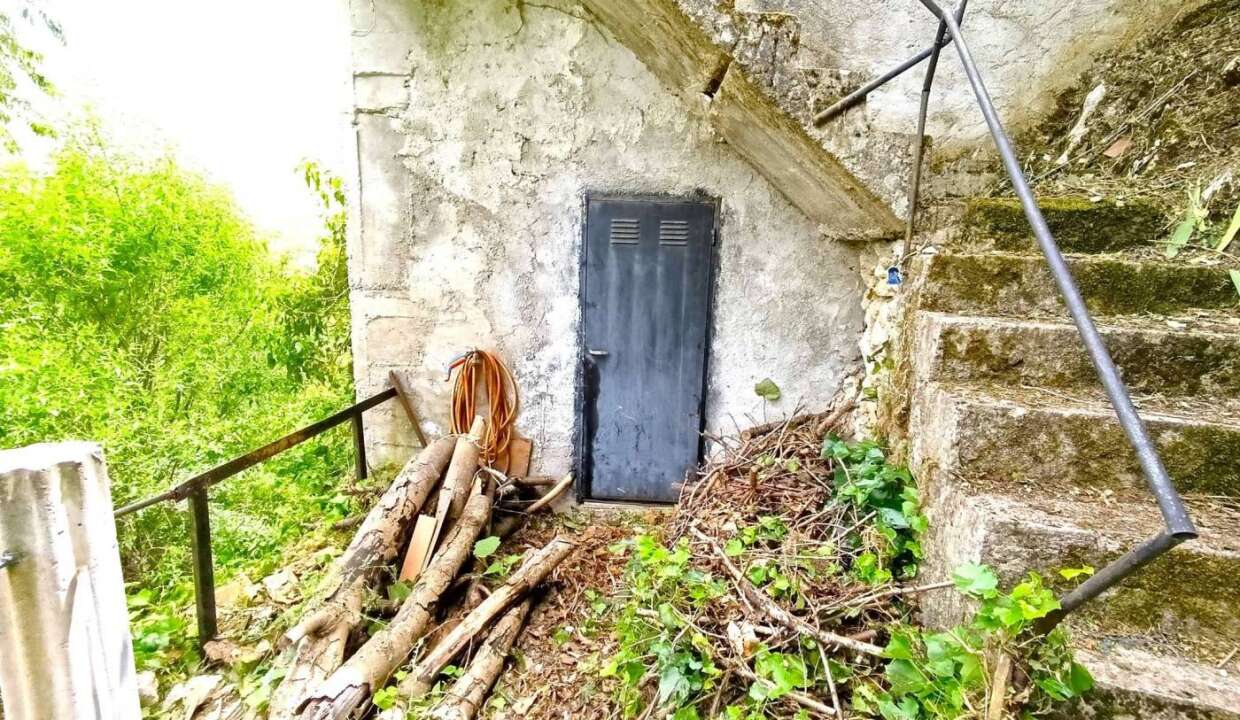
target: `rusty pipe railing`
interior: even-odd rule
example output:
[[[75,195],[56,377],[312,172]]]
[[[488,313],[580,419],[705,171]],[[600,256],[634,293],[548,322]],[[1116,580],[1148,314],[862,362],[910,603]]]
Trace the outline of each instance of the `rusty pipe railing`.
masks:
[[[823,123],[864,99],[866,95],[929,57],[931,61],[923,87],[918,124],[917,148],[910,192],[909,221],[906,236],[911,236],[918,202],[924,139],[930,93],[939,52],[950,41],[955,47],[993,141],[1061,295],[1126,436],[1137,457],[1149,490],[1158,504],[1164,523],[1164,530],[1120,556],[1062,598],[1060,609],[1043,620],[1038,629],[1048,633],[1067,615],[1182,542],[1196,538],[1198,533],[1166,470],[1146,428],[1086,306],[1078,286],[1044,218],[961,30],[967,0],[962,0],[954,14],[946,12],[935,0],[918,0],[940,21],[935,41],[931,47],[853,93],[816,117],[816,122]]]
[[[362,416],[365,411],[401,394],[396,386],[382,391],[328,417],[304,427],[268,444],[197,475],[165,491],[122,507],[113,514],[118,519],[162,502],[188,500],[195,600],[199,645],[205,644],[216,636],[218,628],[216,609],[214,572],[209,511],[208,488],[341,424],[351,421],[356,465],[355,470],[358,480],[365,479],[368,474]]]

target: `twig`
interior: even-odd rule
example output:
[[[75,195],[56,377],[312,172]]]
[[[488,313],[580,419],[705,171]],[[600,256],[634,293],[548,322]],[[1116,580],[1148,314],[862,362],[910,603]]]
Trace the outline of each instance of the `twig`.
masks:
[[[840,611],[861,608],[878,600],[897,595],[907,596],[950,587],[954,585],[954,581],[942,581],[925,585],[913,587],[895,587],[885,591],[862,596],[855,599],[846,601],[830,609],[834,611],[838,609]]]
[[[806,694],[796,691],[789,691],[783,696],[810,710],[825,716],[837,715],[837,708],[829,706]],[[758,682],[770,687],[774,685],[771,681],[760,678],[743,663],[724,660],[725,664],[751,682]]]
[[[740,592],[756,607],[773,620],[803,634],[810,635],[822,643],[855,651],[873,656],[881,656],[883,652],[882,648],[865,642],[861,642],[814,627],[806,622],[782,609],[772,600],[757,590],[731,561],[721,547],[693,524],[689,529],[699,539],[708,544],[719,558]]]
[[[999,658],[994,672],[987,714],[987,720],[1002,720],[1006,696],[1006,692],[1012,669],[1011,656],[1006,653],[1002,653]]]
[[[1216,667],[1222,668],[1228,664],[1228,662],[1240,652],[1240,646],[1236,646],[1218,663]]]
[[[560,482],[525,510],[526,514],[532,514],[547,506],[572,485],[573,479],[573,473],[568,473]]]

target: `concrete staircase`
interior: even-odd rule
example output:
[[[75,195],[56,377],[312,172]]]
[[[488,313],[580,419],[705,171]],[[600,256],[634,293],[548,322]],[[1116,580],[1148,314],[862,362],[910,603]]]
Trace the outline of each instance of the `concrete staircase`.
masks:
[[[1008,583],[1035,569],[1065,587],[1057,568],[1103,565],[1162,527],[1159,515],[1017,204],[1004,199],[970,202],[950,238],[910,269],[897,371],[902,395],[912,399],[905,418],[911,463],[921,480],[932,520],[927,552],[927,579],[939,579],[964,562],[990,563]],[[1201,532],[1201,539],[1182,545],[1069,618],[1079,657],[1099,679],[1099,690],[1064,717],[1137,718],[1240,718],[1240,661],[1221,662],[1240,645],[1240,312],[1226,266],[1164,260],[1151,241],[1162,235],[1160,215],[1150,207],[1057,199],[1045,210],[1117,363]],[[955,623],[968,611],[956,600],[940,596],[925,609],[933,623]]]

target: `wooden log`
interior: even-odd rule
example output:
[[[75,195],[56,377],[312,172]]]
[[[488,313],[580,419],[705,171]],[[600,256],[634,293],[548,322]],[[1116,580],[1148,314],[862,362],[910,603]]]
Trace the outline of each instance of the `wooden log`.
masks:
[[[432,552],[438,547],[441,537],[445,536],[464,506],[478,468],[479,444],[485,432],[486,420],[480,416],[476,416],[468,434],[457,437],[452,457],[441,488],[430,545]],[[432,554],[428,553],[424,562],[424,568],[430,561]]]
[[[456,527],[390,623],[366,642],[317,688],[312,691],[302,705],[300,717],[304,720],[343,720],[354,714],[366,701],[408,657],[417,641],[425,635],[433,619],[436,605],[469,556],[475,539],[489,518],[491,501],[484,493],[472,494]]]
[[[450,458],[455,442],[450,438],[441,438],[423,450],[405,466],[368,514],[336,566],[336,578],[318,608],[307,615],[280,639],[284,651],[281,662],[286,665],[285,680],[273,695],[268,714],[270,720],[286,720],[295,717],[307,694],[343,664],[349,636],[361,623],[361,609],[365,592],[399,554],[407,528],[438,482]]]
[[[295,718],[302,701],[344,663],[350,636],[361,618],[362,596],[360,592],[351,594],[343,601],[349,604],[344,610],[349,621],[334,623],[326,633],[305,638],[289,649],[289,667],[283,680],[273,693],[269,705],[268,719],[273,720]]]
[[[400,689],[405,696],[412,698],[419,697],[432,687],[436,678],[452,659],[497,616],[509,608],[545,579],[576,547],[575,543],[563,537],[556,537],[544,547],[530,554],[504,585],[495,590],[417,664],[401,684]]]
[[[402,541],[410,523],[438,482],[451,456],[455,443],[452,438],[442,438],[435,441],[405,466],[369,513],[346,550],[337,563],[337,575],[334,588],[325,598],[322,608],[304,619],[288,631],[281,640],[285,647],[295,644],[305,636],[328,633],[332,624],[339,621],[349,603],[343,601],[352,593],[360,592],[359,585],[364,585],[380,570],[395,559],[402,549]]]
[[[495,625],[471,661],[467,670],[448,690],[444,699],[430,714],[436,720],[472,720],[481,708],[496,681],[533,605],[533,599],[528,597],[507,611]]]

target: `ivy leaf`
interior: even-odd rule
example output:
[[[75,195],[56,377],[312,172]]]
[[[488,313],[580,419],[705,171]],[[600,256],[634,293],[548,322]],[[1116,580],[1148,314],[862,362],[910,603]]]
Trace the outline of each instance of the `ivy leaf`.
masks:
[[[742,554],[745,550],[745,546],[741,539],[734,537],[727,542],[724,549],[725,554],[730,557],[736,557]]]
[[[1093,688],[1094,684],[1094,680],[1088,669],[1078,663],[1073,662],[1071,668],[1069,679],[1069,685],[1074,692],[1078,695],[1084,694]]]
[[[404,582],[396,582],[389,586],[387,590],[387,595],[389,600],[396,602],[402,601],[410,596],[412,589],[408,583]]]
[[[900,529],[906,529],[910,527],[908,519],[900,510],[889,508],[879,508],[879,516],[885,524],[893,528]]]
[[[925,692],[928,688],[928,683],[912,661],[906,660],[892,660],[886,667],[885,674],[891,685],[891,694],[898,696],[911,694],[915,695]]]
[[[1221,238],[1216,248],[1220,252],[1225,252],[1238,233],[1240,233],[1240,206],[1239,204],[1227,229]]]
[[[490,536],[480,540],[475,543],[473,553],[476,558],[483,559],[495,553],[501,543],[500,538],[495,536]]]
[[[1059,570],[1059,574],[1066,580],[1072,580],[1081,576],[1092,576],[1096,570],[1091,566],[1087,565],[1079,568],[1064,568]]]
[[[966,594],[985,598],[992,597],[997,593],[998,579],[992,570],[984,565],[971,563],[960,567],[953,573],[953,580],[958,590]]]
[[[884,649],[883,653],[885,657],[896,660],[912,660],[914,656],[911,643],[911,638],[908,633],[900,632],[894,632],[888,644]]]
[[[1191,238],[1196,228],[1196,222],[1191,217],[1180,222],[1167,244],[1164,255],[1168,258],[1175,258],[1187,244]]]
[[[766,378],[755,385],[754,389],[756,394],[769,402],[774,402],[779,400],[781,396],[780,388],[769,378]]]
[[[671,698],[686,693],[689,689],[689,683],[680,668],[674,664],[665,668],[661,674],[658,692],[659,704],[664,704]]]

